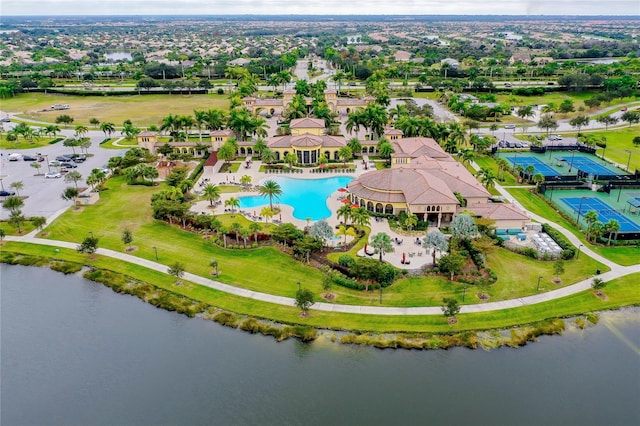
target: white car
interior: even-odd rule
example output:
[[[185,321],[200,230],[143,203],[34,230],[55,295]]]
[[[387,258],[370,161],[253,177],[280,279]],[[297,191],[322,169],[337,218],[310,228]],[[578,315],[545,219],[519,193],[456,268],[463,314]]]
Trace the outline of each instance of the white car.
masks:
[[[45,178],[47,179],[60,178],[62,177],[61,173],[57,172],[48,172],[45,174]]]
[[[514,124],[508,124],[504,125],[504,128],[507,129],[515,129],[516,127],[516,125]]]

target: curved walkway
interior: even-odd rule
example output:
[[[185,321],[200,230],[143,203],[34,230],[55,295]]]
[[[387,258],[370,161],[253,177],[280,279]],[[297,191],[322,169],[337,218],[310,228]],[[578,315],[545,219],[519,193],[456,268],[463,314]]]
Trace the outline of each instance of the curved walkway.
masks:
[[[465,305],[461,306],[461,313],[473,313],[494,311],[520,307],[545,302],[581,292],[590,288],[591,284],[591,278],[560,289],[527,297],[481,304]],[[358,314],[383,315],[442,315],[441,307],[392,307],[334,304],[319,302],[312,306],[313,310],[332,312]],[[237,287],[209,279],[190,273],[185,273],[184,278],[189,281],[227,293],[260,301],[295,307],[295,299],[263,293]],[[142,266],[163,273],[167,273],[167,266],[156,262],[108,249],[99,248],[97,253],[106,256]],[[69,242],[36,238],[31,236],[25,236],[21,237],[9,236],[6,240],[58,247],[76,250],[77,244]],[[634,273],[640,273],[640,264],[627,267],[622,267],[618,265],[610,271],[599,276],[606,281]]]

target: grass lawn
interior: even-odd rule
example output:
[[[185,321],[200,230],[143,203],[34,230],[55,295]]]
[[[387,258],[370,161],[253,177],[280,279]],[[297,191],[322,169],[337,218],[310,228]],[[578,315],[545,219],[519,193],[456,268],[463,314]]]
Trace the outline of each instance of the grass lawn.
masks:
[[[627,163],[629,160],[629,154],[626,150],[631,151],[630,168],[632,172],[637,169],[640,169],[640,146],[633,146],[632,139],[640,134],[640,126],[634,126],[632,127],[625,127],[607,131],[589,132],[599,138],[605,137],[607,142],[607,148],[603,150],[602,148],[597,148],[597,155],[602,156],[604,150],[605,158],[626,168]]]
[[[640,247],[622,246],[617,247],[597,246],[587,242],[583,234],[576,230],[575,226],[562,216],[544,201],[530,193],[528,189],[511,188],[507,191],[522,204],[526,209],[560,225],[569,230],[581,240],[583,244],[602,256],[612,261],[625,266],[633,265],[639,262],[640,256]]]
[[[71,96],[55,94],[30,93],[18,95],[12,98],[3,100],[2,110],[9,112],[19,113],[22,118],[54,123],[56,117],[62,114],[66,114],[74,117],[74,124],[80,124],[89,125],[89,120],[94,117],[103,122],[112,122],[119,126],[127,119],[131,119],[135,126],[142,127],[161,124],[162,118],[169,114],[192,115],[195,109],[203,109],[216,108],[227,110],[229,105],[226,95],[209,94],[205,95],[145,95],[123,96]],[[40,112],[57,103],[70,104],[70,110]]]
[[[240,187],[235,185],[218,185],[218,190],[219,188],[220,193],[236,193],[240,192]]]
[[[562,316],[576,315],[581,313],[632,305],[640,303],[640,286],[635,285],[640,279],[640,274],[634,274],[609,282],[604,290],[608,300],[602,300],[594,296],[591,290],[557,300],[524,307],[492,312],[475,314],[458,314],[458,323],[450,326],[442,315],[426,316],[391,316],[347,314],[313,311],[305,318],[299,317],[299,310],[295,308],[251,300],[231,295],[209,288],[186,282],[181,286],[174,286],[176,278],[135,265],[100,256],[91,259],[73,250],[11,242],[4,245],[6,251],[37,255],[77,262],[122,273],[142,281],[150,282],[164,289],[231,311],[279,321],[287,323],[301,323],[307,325],[326,328],[380,332],[434,332],[449,333],[467,330],[495,328],[500,328]],[[387,293],[383,293],[383,305],[386,300]]]
[[[20,226],[21,230],[20,234],[18,234],[18,229],[7,221],[3,219],[0,223],[0,229],[4,230],[5,235],[23,235],[27,234],[32,231],[33,231],[34,227],[31,221],[27,221],[22,222]]]
[[[18,149],[25,149],[36,148],[48,145],[54,138],[46,137],[35,138],[31,141],[22,137],[18,137],[17,141],[7,141],[5,132],[0,135],[0,149],[5,149],[9,150]]]
[[[494,158],[489,156],[483,156],[481,157],[477,157],[473,160],[482,168],[487,168],[493,171],[494,175],[498,177],[498,168]],[[512,174],[507,171],[502,171],[500,177],[503,179],[498,182],[504,186],[517,186],[524,185],[526,184],[518,183],[516,179]]]
[[[221,167],[219,173],[231,172],[234,173],[238,171],[240,167],[241,163],[242,162],[231,162],[227,163],[224,163]]]
[[[113,149],[121,150],[123,149],[127,149],[131,147],[137,147],[138,145],[135,139],[128,140],[125,138],[113,137],[108,140],[110,141],[100,144],[100,148]],[[117,145],[113,144],[117,141]]]

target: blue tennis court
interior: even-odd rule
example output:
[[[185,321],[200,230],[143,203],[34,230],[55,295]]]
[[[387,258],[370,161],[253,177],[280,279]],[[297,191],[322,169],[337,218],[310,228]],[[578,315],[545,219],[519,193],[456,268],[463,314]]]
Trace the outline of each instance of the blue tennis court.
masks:
[[[636,232],[640,231],[640,226],[619,212],[603,201],[597,198],[581,198],[577,197],[573,198],[568,197],[560,199],[576,213],[580,212],[582,219],[584,214],[591,210],[597,211],[598,221],[605,223],[614,218],[620,225],[620,232]]]
[[[540,173],[544,176],[560,176],[560,173],[542,161],[534,157],[524,156],[509,156],[508,159],[513,165],[513,166],[520,165],[525,168],[531,165],[535,168],[534,174]]]
[[[587,157],[574,156],[573,160],[569,157],[556,157],[556,160],[565,161],[568,165],[572,165],[572,167],[595,176],[614,175],[620,175],[625,173],[623,172],[609,169]]]

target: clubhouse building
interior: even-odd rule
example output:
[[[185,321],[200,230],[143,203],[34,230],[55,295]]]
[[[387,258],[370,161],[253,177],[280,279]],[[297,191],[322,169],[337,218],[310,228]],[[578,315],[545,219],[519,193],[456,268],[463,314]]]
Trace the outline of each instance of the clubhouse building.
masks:
[[[435,140],[423,137],[409,138],[400,137],[390,141],[395,151],[391,158],[391,168],[373,171],[363,174],[347,186],[351,202],[373,212],[397,215],[401,212],[409,212],[416,215],[420,221],[427,221],[437,226],[448,224],[456,214],[467,212],[475,216],[495,220],[497,228],[522,228],[529,220],[528,216],[515,205],[489,202],[490,194],[463,165],[454,159],[439,146]]]

